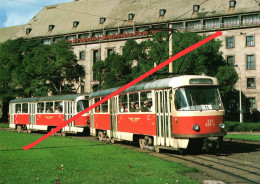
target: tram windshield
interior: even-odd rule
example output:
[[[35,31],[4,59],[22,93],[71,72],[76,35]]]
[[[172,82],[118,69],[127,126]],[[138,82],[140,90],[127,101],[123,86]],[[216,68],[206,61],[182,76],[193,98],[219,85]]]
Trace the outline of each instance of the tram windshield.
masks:
[[[219,95],[218,90],[216,87],[208,86],[192,86],[190,87],[186,87],[178,89],[175,94],[175,103],[176,109],[180,111],[183,110],[183,111],[188,110],[218,110],[223,109],[223,106]]]
[[[77,112],[81,112],[82,111],[88,107],[89,107],[89,101],[87,100],[79,100],[77,103]]]

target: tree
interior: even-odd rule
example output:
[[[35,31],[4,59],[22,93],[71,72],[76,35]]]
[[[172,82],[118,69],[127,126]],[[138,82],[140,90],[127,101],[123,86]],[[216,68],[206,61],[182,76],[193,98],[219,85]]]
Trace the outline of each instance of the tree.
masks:
[[[74,91],[73,84],[74,82],[78,82],[79,78],[84,76],[85,73],[83,67],[77,63],[77,60],[69,43],[62,41],[48,45],[42,44],[40,40],[24,40],[22,37],[15,40],[10,40],[0,45],[0,98],[6,107],[8,101],[16,97],[46,96],[50,91],[54,94],[62,94]]]
[[[173,68],[175,73],[183,74],[198,75],[204,74],[207,75],[211,76],[215,76],[218,71],[219,66],[225,66],[226,64],[223,57],[221,52],[219,50],[221,46],[221,41],[217,40],[211,40],[211,41],[205,44],[175,61],[173,64]],[[192,32],[187,32],[185,33],[174,33],[173,38],[173,53],[174,55],[188,47],[202,40],[207,37],[204,35],[202,36]],[[180,65],[182,67],[179,69]]]

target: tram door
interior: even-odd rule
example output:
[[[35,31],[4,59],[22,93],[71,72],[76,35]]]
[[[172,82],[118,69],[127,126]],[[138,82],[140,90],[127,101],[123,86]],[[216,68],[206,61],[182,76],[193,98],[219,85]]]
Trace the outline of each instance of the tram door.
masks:
[[[65,121],[66,121],[72,117],[73,117],[74,113],[74,108],[73,108],[75,103],[70,101],[66,101],[65,104],[64,108],[65,116]],[[74,123],[75,123],[74,121],[72,122],[62,129],[68,131],[72,131],[72,127],[74,127]]]
[[[170,103],[170,94],[171,90],[169,89],[165,89],[167,90],[161,90],[155,91],[156,111],[156,117],[157,137],[157,145],[166,146],[171,146],[171,136],[172,132],[171,127],[171,122]]]
[[[113,137],[117,138],[118,125],[117,121],[118,122],[117,118],[118,114],[117,111],[118,113],[118,104],[117,106],[118,102],[117,104],[118,100],[118,97],[116,96],[117,97],[112,97],[110,100],[110,114],[111,130],[111,138]]]
[[[29,103],[29,129],[35,129],[35,127],[34,127],[36,124],[36,114],[35,116],[36,108],[36,104],[34,103]]]
[[[14,126],[14,118],[15,108],[15,104],[10,104],[9,106],[10,112],[9,110],[10,114],[10,126]]]
[[[90,135],[94,135],[95,136],[96,135],[94,125],[94,109],[91,109],[90,112]],[[92,100],[91,98],[91,100],[89,100],[89,104],[90,102],[89,106],[91,106],[95,103],[93,98]]]

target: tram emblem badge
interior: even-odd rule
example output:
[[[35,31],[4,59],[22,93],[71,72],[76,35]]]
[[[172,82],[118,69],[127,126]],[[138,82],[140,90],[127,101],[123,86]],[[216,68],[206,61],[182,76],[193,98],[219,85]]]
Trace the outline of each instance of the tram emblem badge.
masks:
[[[140,121],[138,120],[142,118],[137,118],[133,117],[128,119],[134,123],[138,121]]]

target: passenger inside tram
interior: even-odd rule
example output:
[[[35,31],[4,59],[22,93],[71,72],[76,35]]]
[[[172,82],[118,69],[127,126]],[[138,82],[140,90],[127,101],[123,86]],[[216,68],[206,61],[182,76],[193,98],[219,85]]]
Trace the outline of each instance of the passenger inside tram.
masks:
[[[21,113],[20,108],[18,108],[16,113]]]
[[[140,110],[139,104],[137,102],[135,105],[135,112],[139,112]]]
[[[100,112],[100,107],[98,105],[95,109],[95,112]]]
[[[52,108],[47,108],[46,114],[47,113],[53,113],[52,110]]]
[[[125,108],[123,103],[122,105],[121,103],[120,112],[125,112]]]
[[[141,109],[141,112],[149,112],[150,111],[150,107],[149,106],[148,101],[144,101],[144,104]]]
[[[62,112],[61,107],[57,107],[55,111],[55,113],[61,113]]]
[[[130,112],[135,112],[135,103],[133,102],[131,103]]]

